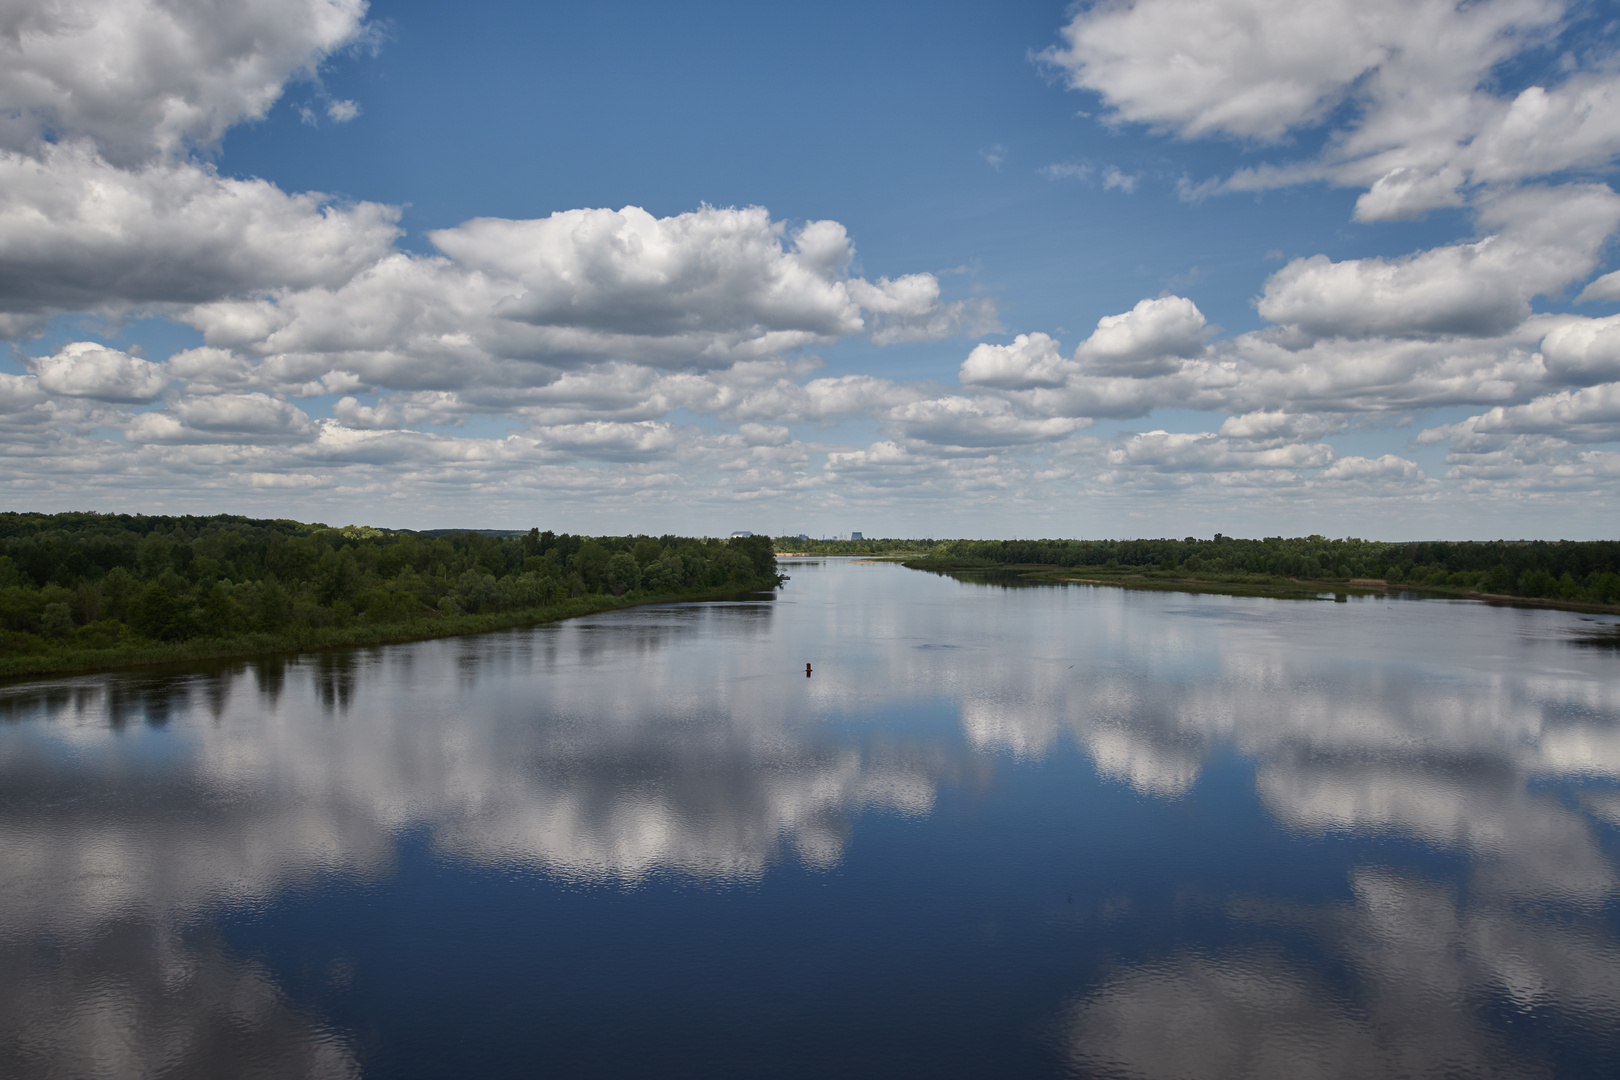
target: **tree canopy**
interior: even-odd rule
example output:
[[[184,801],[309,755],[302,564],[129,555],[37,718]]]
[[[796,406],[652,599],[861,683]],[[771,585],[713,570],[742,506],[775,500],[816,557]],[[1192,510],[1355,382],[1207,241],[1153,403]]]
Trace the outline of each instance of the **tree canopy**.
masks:
[[[362,627],[395,629],[394,637],[424,636],[460,617],[537,614],[561,607],[584,610],[594,602],[686,597],[723,590],[775,588],[780,582],[770,539],[755,536],[727,541],[666,536],[588,537],[531,529],[526,535],[479,532],[420,533],[239,517],[0,513],[0,657],[112,649],[133,645],[254,637],[261,646],[318,640],[322,630]]]

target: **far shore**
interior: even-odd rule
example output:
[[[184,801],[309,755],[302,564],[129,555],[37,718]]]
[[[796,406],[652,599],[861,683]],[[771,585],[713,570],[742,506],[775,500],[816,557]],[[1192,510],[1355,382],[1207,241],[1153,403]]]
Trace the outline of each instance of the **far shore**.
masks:
[[[1467,600],[1503,606],[1560,610],[1590,614],[1620,615],[1620,606],[1488,593],[1450,587],[1392,584],[1383,579],[1302,579],[1255,575],[1197,576],[1179,572],[1144,571],[1134,568],[1111,571],[1104,567],[1061,567],[1033,564],[997,566],[953,565],[924,558],[905,561],[908,568],[954,574],[1010,574],[1032,581],[1064,582],[1156,591],[1172,591],[1286,599],[1327,600],[1351,596],[1412,594],[1426,597]]]

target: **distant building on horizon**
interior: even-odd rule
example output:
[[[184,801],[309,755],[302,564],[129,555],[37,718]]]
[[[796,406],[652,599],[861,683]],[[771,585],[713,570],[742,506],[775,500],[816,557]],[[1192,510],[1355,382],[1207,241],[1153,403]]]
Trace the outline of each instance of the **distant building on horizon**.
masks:
[[[731,538],[748,538],[754,535],[751,531],[743,530],[733,531],[730,535]]]
[[[863,536],[862,532],[855,531],[850,534],[850,539],[853,541],[863,540]]]

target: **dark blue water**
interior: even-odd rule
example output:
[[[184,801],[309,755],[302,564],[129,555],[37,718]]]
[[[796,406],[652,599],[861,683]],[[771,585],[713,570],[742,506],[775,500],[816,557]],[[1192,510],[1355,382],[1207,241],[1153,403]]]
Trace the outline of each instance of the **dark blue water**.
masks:
[[[1620,1068],[1620,652],[1579,644],[1610,619],[1431,600],[1280,601],[1059,586],[1021,589],[959,582],[883,564],[799,561],[774,601],[638,609],[519,632],[178,671],[54,680],[0,688],[0,1074],[7,1077],[1008,1076],[1285,1077],[1613,1077]]]

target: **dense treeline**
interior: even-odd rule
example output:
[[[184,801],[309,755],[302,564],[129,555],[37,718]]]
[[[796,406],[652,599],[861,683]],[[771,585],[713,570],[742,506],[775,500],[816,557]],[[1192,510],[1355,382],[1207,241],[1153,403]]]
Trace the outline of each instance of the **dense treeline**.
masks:
[[[1582,603],[1620,604],[1620,542],[1523,541],[1386,543],[1349,538],[1336,540],[1322,537],[1237,539],[1218,535],[1213,539],[947,541],[933,546],[927,557],[907,565],[957,567],[1019,565],[1132,568],[1191,576],[1258,575],[1313,581],[1380,579],[1393,584]]]
[[[783,553],[836,556],[866,555],[913,554],[930,552],[940,542],[933,539],[874,538],[857,540],[823,539],[808,539],[790,536],[781,536],[774,539],[775,551]]]
[[[648,598],[778,586],[772,543],[763,537],[723,541],[673,537],[588,537],[531,530],[526,534],[457,533],[434,535],[227,516],[198,517],[3,513],[0,524],[0,658],[252,637],[259,647],[317,642],[344,628],[392,628],[395,639],[470,625],[465,617],[580,610]]]

